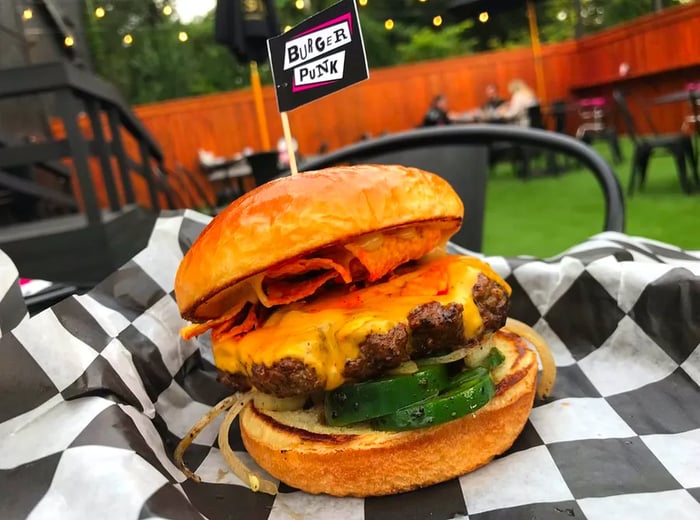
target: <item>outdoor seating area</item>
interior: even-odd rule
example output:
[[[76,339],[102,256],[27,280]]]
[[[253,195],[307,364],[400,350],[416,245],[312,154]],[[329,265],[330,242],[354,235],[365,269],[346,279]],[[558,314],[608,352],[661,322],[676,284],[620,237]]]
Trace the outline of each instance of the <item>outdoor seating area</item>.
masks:
[[[700,518],[700,216],[700,1],[625,2],[530,0],[372,1],[368,0],[72,2],[0,0],[0,490],[0,518],[346,518],[382,519],[514,518]],[[478,438],[494,453],[464,453]]]

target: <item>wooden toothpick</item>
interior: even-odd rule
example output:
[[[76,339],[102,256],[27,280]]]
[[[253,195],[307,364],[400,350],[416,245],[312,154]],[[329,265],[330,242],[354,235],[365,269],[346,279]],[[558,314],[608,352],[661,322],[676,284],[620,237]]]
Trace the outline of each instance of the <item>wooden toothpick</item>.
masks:
[[[289,160],[290,171],[292,176],[298,175],[297,163],[295,153],[289,121],[288,117],[287,112],[281,112],[282,126],[288,154]]]

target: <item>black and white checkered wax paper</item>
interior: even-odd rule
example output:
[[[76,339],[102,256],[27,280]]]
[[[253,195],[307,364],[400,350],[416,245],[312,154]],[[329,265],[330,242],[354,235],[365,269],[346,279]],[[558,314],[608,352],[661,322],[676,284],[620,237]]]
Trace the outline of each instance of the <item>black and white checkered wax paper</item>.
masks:
[[[188,212],[160,217],[148,247],[89,294],[73,297],[20,324],[0,342],[0,518],[192,518],[291,519],[306,518],[379,519],[465,518],[476,519],[609,519],[613,518],[698,520],[700,512],[700,255],[656,242],[610,233],[601,234],[553,259],[487,258],[514,288],[513,315],[533,325],[550,342],[560,371],[551,399],[534,407],[525,429],[508,453],[473,473],[433,487],[396,496],[364,499],[310,496],[284,486],[277,497],[251,493],[227,470],[214,438],[218,423],[205,429],[188,453],[187,464],[203,477],[202,485],[187,481],[171,462],[172,450],[191,425],[225,394],[199,344],[179,339],[180,318],[172,294],[174,273],[182,256],[208,220],[199,214]],[[238,431],[231,431],[231,443],[238,452],[243,450]]]
[[[29,315],[22,294],[19,282],[19,275],[16,267],[5,253],[0,250],[0,337],[14,328],[24,319]]]

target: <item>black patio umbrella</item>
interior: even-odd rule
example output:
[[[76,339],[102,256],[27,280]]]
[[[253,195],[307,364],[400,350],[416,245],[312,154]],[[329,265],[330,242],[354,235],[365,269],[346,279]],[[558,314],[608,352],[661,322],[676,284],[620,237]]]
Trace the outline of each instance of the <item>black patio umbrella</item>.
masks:
[[[528,16],[532,50],[535,63],[535,72],[538,95],[542,101],[546,98],[546,87],[544,70],[542,61],[541,48],[535,6],[543,0],[454,0],[449,4],[448,9],[451,14],[461,20],[469,18],[475,18],[486,12],[489,17],[521,8],[526,8]]]
[[[274,0],[218,0],[215,13],[215,41],[229,48],[239,62],[249,64],[251,73],[251,85],[254,98],[262,145],[265,150],[271,149],[262,95],[262,89],[257,64],[267,60],[267,39],[280,34],[279,24],[277,18]]]

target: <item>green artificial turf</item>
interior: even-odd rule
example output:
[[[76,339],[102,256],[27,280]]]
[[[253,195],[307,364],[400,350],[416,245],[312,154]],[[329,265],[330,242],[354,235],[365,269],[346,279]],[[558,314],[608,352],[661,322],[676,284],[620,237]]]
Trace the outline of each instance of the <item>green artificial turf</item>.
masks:
[[[490,255],[533,255],[539,257],[551,256],[603,230],[603,195],[593,175],[588,170],[574,169],[557,177],[538,176],[525,182],[515,177],[510,164],[499,164],[494,167],[488,185],[483,252]],[[661,154],[651,159],[645,189],[630,198],[625,195],[626,209],[626,231],[629,235],[642,236],[670,243],[688,249],[700,250],[700,192],[688,196],[681,191],[672,158]],[[623,141],[624,163],[612,166],[626,194],[632,151],[631,143]],[[609,149],[602,143],[594,147],[605,159],[610,160]]]

